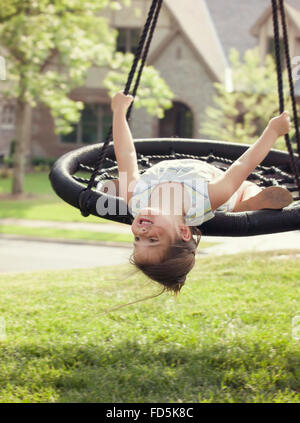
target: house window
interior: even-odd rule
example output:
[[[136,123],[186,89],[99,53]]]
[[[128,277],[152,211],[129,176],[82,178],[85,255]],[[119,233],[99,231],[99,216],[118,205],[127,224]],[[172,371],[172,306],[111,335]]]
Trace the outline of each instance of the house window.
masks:
[[[85,104],[84,108],[81,113],[81,117],[79,122],[73,126],[73,130],[69,133],[61,136],[61,141],[65,143],[90,144],[94,143],[101,142],[105,139],[111,126],[112,122],[112,115],[110,107],[108,105],[90,104]]]
[[[130,52],[134,54],[135,54],[139,43],[140,35],[140,28],[117,28],[118,32],[117,43],[117,51],[124,53]]]
[[[178,102],[173,102],[173,108],[166,111],[164,118],[159,121],[159,137],[163,138],[172,137],[189,138],[193,138],[194,130],[194,120],[192,111],[188,107],[182,103]]]
[[[267,53],[272,55],[272,56],[276,61],[275,43],[274,38],[269,38],[268,50]],[[285,63],[284,50],[284,46],[283,39],[280,39],[280,55],[281,63],[284,67]]]
[[[13,129],[15,125],[15,109],[14,105],[9,104],[2,106],[0,122],[3,129]]]

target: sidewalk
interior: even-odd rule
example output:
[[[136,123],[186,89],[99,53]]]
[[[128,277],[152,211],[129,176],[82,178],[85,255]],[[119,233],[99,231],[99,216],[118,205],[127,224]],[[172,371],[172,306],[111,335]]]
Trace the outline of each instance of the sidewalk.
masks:
[[[261,235],[246,237],[203,237],[203,241],[219,242],[219,244],[206,249],[201,250],[202,253],[209,255],[235,254],[247,251],[252,252],[282,250],[300,250],[300,231],[292,231],[290,232],[286,232],[274,234]]]
[[[34,220],[22,219],[6,218],[4,219],[0,219],[0,225],[14,225],[35,228],[50,228],[70,230],[83,230],[97,232],[113,233],[126,234],[131,233],[130,225],[113,223],[104,223],[106,224],[98,223],[90,223],[72,222],[50,221],[46,221]]]
[[[1,234],[0,226],[0,273],[13,272],[72,269],[95,267],[124,264],[129,262],[129,258],[132,251],[130,244],[126,243],[115,245],[108,245],[104,242],[94,242],[83,240],[62,240]],[[245,237],[202,237],[203,242],[213,242],[218,244],[208,248],[199,248],[197,254],[198,258],[215,255],[234,254],[246,251],[254,252],[276,250],[300,250],[300,231],[292,231],[283,233]],[[130,225],[111,223],[106,224],[45,221],[18,219],[0,219],[0,225],[18,225],[28,227],[73,230],[113,233],[131,233]]]
[[[75,244],[40,240],[24,239],[0,237],[0,273],[15,272],[30,272],[46,270],[58,270],[71,269],[92,268],[106,266],[111,266],[121,264],[128,264],[131,251],[131,249],[120,247],[111,247],[99,245]]]
[[[247,237],[221,237],[203,236],[202,241],[217,243],[219,244],[202,250],[198,254],[235,254],[244,251],[267,251],[279,249],[300,249],[300,231],[295,231],[280,233]],[[22,219],[0,219],[0,225],[18,225],[26,227],[63,229],[68,230],[81,230],[97,232],[131,234],[131,229],[130,225],[113,223],[92,223],[49,221],[42,221]],[[85,241],[81,241],[80,244],[85,244]],[[24,240],[23,235],[20,239]],[[18,238],[15,235],[14,239]]]

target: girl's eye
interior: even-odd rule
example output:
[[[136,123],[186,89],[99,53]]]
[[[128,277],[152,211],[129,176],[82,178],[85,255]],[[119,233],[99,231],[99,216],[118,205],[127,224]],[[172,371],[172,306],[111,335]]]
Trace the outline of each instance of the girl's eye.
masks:
[[[134,241],[139,241],[139,237],[136,236],[134,239],[136,240]]]
[[[156,242],[159,241],[155,238],[150,238],[149,241],[152,242]]]

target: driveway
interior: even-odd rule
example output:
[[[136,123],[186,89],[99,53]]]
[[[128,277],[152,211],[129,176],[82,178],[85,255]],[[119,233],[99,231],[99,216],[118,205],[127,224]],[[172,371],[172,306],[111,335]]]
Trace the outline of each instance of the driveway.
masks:
[[[127,263],[132,249],[126,248],[114,247],[65,243],[49,242],[14,239],[10,239],[6,237],[0,237],[0,272],[16,272],[31,271],[69,269],[86,268],[93,267],[114,265]]]
[[[300,250],[300,231],[289,231],[291,232],[286,232],[274,234],[261,235],[246,237],[203,237],[203,241],[219,242],[220,244],[201,251],[207,254],[214,254],[218,255],[225,254],[235,254],[241,252],[248,251],[257,252],[261,251],[284,250],[293,249]]]
[[[85,268],[123,264],[128,263],[132,249],[127,247],[118,246],[92,245],[81,243],[70,242],[66,243],[50,241],[23,239],[16,237],[5,235],[0,235],[0,272],[15,272]],[[251,252],[264,251],[295,249],[300,251],[300,231],[292,231],[283,233],[264,235],[249,237],[203,237],[203,241],[217,242],[219,244],[209,248],[198,250],[198,257],[202,257],[210,255],[234,254],[245,251],[253,251]],[[123,227],[124,232],[130,230],[130,228]],[[113,228],[107,226],[107,230],[112,231]],[[101,230],[104,231],[105,225],[101,225]]]

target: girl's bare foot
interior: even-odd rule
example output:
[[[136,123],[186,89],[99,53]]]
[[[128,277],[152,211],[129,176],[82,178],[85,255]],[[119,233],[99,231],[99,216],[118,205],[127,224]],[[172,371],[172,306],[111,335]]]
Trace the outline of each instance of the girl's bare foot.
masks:
[[[281,209],[287,206],[293,202],[293,197],[291,193],[285,188],[276,186],[272,186],[264,189],[256,195],[240,203],[236,206],[234,210],[235,212],[246,211],[251,211],[265,209]]]

